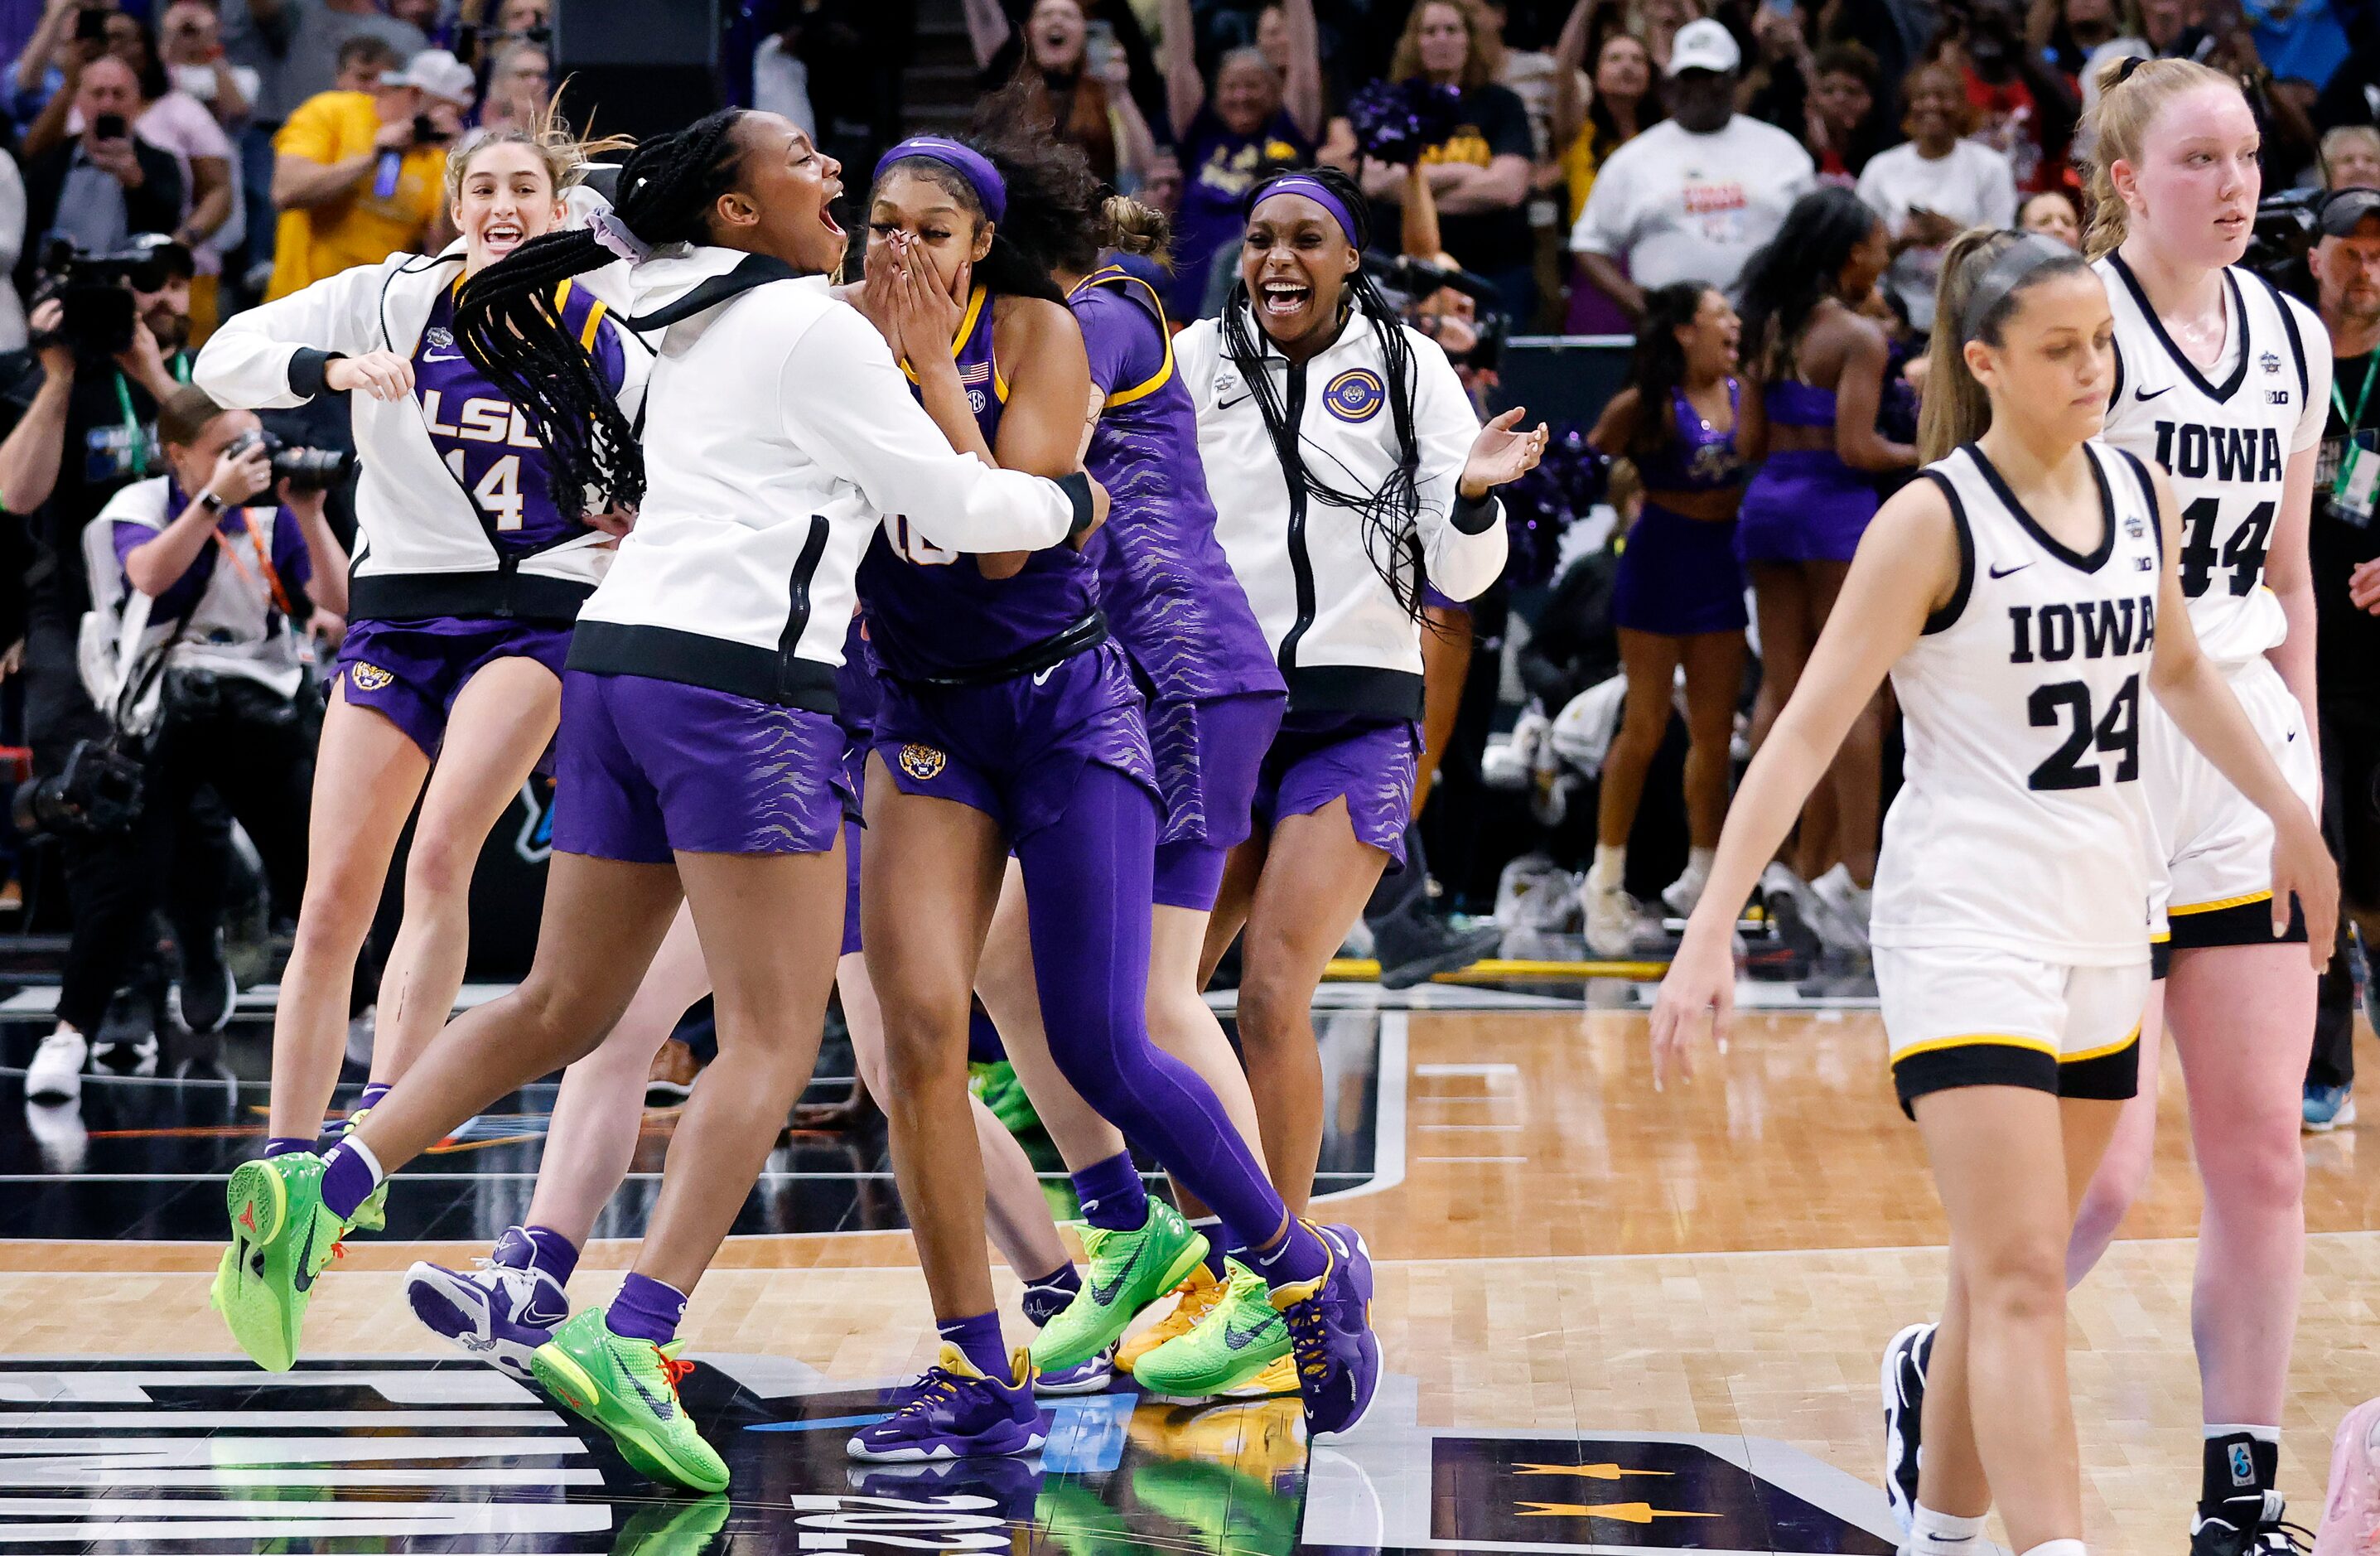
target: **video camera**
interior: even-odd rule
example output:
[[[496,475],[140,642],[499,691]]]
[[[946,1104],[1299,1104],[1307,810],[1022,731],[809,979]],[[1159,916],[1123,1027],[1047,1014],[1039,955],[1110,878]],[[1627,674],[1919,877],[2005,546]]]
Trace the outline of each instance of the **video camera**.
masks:
[[[60,836],[99,836],[125,831],[138,816],[142,797],[142,770],[139,761],[111,740],[84,739],[75,744],[61,772],[18,784],[12,796],[11,812],[16,830],[24,837]]]
[[[106,254],[88,254],[60,238],[44,249],[41,269],[46,280],[35,301],[55,297],[62,305],[63,318],[54,338],[68,343],[79,356],[93,359],[113,358],[131,348],[137,310],[134,292],[160,292],[176,272],[172,257],[179,246],[167,243]]]
[[[243,434],[225,447],[225,454],[235,458],[260,445],[266,450],[274,480],[287,481],[293,492],[325,492],[344,480],[354,464],[354,456],[345,452],[288,445],[270,432],[259,429]]]
[[[1450,357],[1456,366],[1492,371],[1500,366],[1512,325],[1500,293],[1488,280],[1466,270],[1446,268],[1408,255],[1390,258],[1366,253],[1363,266],[1385,290],[1407,301],[1407,310],[1442,289],[1451,289],[1471,298],[1476,306],[1473,327],[1477,342],[1467,353]]]
[[[2320,220],[2326,191],[2310,188],[2288,190],[2263,198],[2257,208],[2250,243],[2240,262],[2243,266],[2312,307],[2315,305],[2316,291],[2307,257],[2321,237]]]

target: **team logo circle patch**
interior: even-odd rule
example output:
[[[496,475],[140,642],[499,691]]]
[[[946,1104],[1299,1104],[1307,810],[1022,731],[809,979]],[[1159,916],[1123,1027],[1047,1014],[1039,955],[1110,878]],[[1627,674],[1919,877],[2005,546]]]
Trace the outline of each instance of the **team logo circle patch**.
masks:
[[[354,689],[364,692],[376,692],[393,684],[394,675],[383,668],[358,661],[347,667],[348,681]]]
[[[1350,369],[1335,376],[1325,388],[1323,401],[1332,415],[1342,421],[1358,423],[1367,420],[1377,414],[1385,398],[1384,385],[1378,375],[1368,369]]]
[[[903,772],[913,779],[926,781],[935,778],[945,768],[947,758],[942,751],[925,745],[911,743],[903,745],[897,760]]]

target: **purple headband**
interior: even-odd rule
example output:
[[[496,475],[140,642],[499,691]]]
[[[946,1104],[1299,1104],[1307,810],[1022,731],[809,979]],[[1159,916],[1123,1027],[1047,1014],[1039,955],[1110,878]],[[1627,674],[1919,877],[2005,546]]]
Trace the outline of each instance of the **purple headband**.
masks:
[[[1280,194],[1303,195],[1319,204],[1334,217],[1350,244],[1360,247],[1358,225],[1342,201],[1319,180],[1302,174],[1293,174],[1277,178],[1266,186],[1250,210],[1252,216],[1256,206]]]
[[[996,224],[1005,217],[1006,191],[1004,181],[990,160],[965,144],[941,137],[919,136],[905,140],[884,153],[876,166],[872,179],[880,182],[890,166],[907,158],[922,158],[939,163],[959,172],[980,200],[988,218]]]

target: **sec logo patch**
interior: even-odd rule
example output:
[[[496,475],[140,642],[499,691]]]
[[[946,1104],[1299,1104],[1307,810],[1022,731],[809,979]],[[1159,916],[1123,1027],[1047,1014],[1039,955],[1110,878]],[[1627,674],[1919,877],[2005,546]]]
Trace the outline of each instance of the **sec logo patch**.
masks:
[[[382,668],[360,661],[350,664],[346,669],[350,684],[357,691],[372,692],[384,688],[393,683],[393,674]]]
[[[913,743],[904,745],[899,753],[899,764],[904,772],[917,781],[928,781],[937,777],[946,765],[947,756],[940,750],[927,746]]]
[[[1377,414],[1385,398],[1384,385],[1378,375],[1367,369],[1350,369],[1334,377],[1326,387],[1323,396],[1324,404],[1332,415],[1342,421],[1358,423],[1367,420]]]

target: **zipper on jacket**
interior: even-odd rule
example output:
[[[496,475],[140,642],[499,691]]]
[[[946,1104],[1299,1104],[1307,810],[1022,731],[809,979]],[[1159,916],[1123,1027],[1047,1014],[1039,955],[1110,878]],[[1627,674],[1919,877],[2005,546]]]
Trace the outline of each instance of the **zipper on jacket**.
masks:
[[[811,618],[810,587],[829,538],[829,522],[823,516],[812,515],[808,534],[789,581],[789,606],[787,621],[780,638],[779,658],[780,699],[789,698],[794,688],[792,674],[799,642]]]
[[[1286,374],[1285,410],[1286,436],[1280,449],[1290,504],[1287,541],[1294,585],[1297,615],[1288,632],[1283,636],[1276,658],[1284,677],[1293,672],[1298,644],[1312,625],[1318,609],[1314,574],[1306,542],[1307,493],[1300,451],[1306,385],[1305,363],[1290,364]]]

